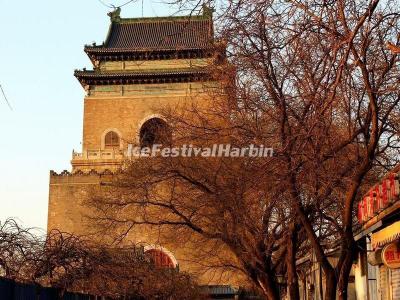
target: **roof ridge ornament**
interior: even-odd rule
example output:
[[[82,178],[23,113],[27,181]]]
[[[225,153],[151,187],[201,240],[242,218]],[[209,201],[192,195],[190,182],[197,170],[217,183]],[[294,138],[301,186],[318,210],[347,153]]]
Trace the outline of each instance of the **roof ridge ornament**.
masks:
[[[107,15],[110,17],[112,23],[113,22],[120,22],[121,18],[120,16],[121,12],[121,8],[120,7],[116,7],[114,11],[108,13]]]
[[[202,5],[203,11],[203,17],[212,19],[213,15],[213,14],[215,11],[215,9],[211,7],[206,4],[204,4]]]

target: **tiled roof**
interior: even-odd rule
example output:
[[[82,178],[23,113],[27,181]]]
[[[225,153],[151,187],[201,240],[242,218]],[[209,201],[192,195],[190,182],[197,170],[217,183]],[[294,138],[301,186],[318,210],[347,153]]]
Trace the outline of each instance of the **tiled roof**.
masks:
[[[212,35],[211,30],[212,27],[211,20],[183,20],[185,21],[141,22],[122,24],[114,23],[112,26],[111,33],[106,45],[107,48],[121,48],[138,49],[161,50],[190,49],[200,49],[209,47]]]
[[[213,42],[213,24],[212,19],[208,18],[189,17],[187,18],[171,18],[131,19],[122,19],[117,22],[112,22],[107,39],[103,46],[89,46],[85,47],[85,51],[94,53],[155,51],[184,50],[211,49]]]
[[[87,84],[130,84],[153,83],[183,82],[189,82],[198,81],[211,75],[204,69],[193,69],[171,70],[143,71],[141,72],[102,72],[85,70],[81,71],[77,69],[74,74],[79,81],[83,87]]]
[[[75,71],[75,75],[83,86],[93,84],[131,84],[154,83],[183,82],[192,82],[210,78],[210,71],[204,68],[164,69],[132,71],[123,70],[117,71],[103,71],[99,66],[102,61],[164,60],[177,59],[208,58],[213,57],[215,50],[212,14],[212,10],[204,6],[202,15],[146,18],[120,18],[121,9],[117,9],[109,14],[111,18],[111,25],[105,42],[101,45],[85,46],[85,50],[94,65],[95,71]]]
[[[203,286],[201,287],[203,292],[204,293],[208,295],[217,296],[224,296],[232,295],[230,296],[238,295],[238,291],[232,287],[228,285],[206,285],[208,286]]]
[[[164,75],[162,76],[173,75],[181,75],[204,74],[208,74],[207,70],[201,69],[189,68],[191,69],[171,70],[163,70],[132,72],[98,72],[90,70],[83,70],[85,71],[77,70],[75,72],[75,77],[86,77],[107,78],[131,77],[148,77],[157,76]]]

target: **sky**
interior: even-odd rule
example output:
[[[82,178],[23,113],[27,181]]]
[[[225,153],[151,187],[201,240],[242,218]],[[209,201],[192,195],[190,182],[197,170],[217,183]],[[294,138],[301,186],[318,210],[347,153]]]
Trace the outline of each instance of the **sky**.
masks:
[[[73,75],[74,69],[90,68],[91,64],[83,49],[84,45],[95,41],[99,44],[104,41],[109,27],[109,18],[106,13],[111,10],[104,6],[97,0],[79,0],[57,1],[52,0],[30,1],[0,0],[0,82],[13,109],[9,109],[0,94],[0,222],[4,222],[7,218],[16,218],[22,226],[46,229],[48,197],[49,171],[54,170],[58,172],[71,169],[70,162],[73,149],[81,151],[83,112],[83,89]],[[158,2],[162,0],[144,0],[143,9],[143,16],[167,16],[178,12],[176,7]],[[127,5],[122,8],[122,17],[142,17],[142,6],[140,2]],[[127,1],[103,1],[118,6]]]

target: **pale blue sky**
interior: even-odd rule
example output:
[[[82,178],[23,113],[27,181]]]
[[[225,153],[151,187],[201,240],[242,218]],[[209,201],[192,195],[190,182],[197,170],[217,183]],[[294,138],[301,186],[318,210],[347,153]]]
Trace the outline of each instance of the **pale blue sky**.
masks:
[[[30,1],[0,0],[0,81],[14,109],[12,112],[0,96],[0,124],[1,128],[0,151],[0,222],[9,217],[17,218],[25,226],[33,226],[45,229],[47,225],[47,214],[49,170],[61,171],[70,167],[72,149],[81,150],[83,106],[83,90],[73,75],[74,68],[92,67],[82,47],[95,41],[100,43],[105,39],[109,24],[108,9],[95,0],[80,0],[56,1],[52,0]],[[170,15],[176,12],[176,7],[171,7],[158,1],[144,0],[144,16],[157,16]],[[122,17],[140,17],[142,13],[141,3],[134,3],[122,8]],[[120,0],[111,2],[118,5],[127,1]]]

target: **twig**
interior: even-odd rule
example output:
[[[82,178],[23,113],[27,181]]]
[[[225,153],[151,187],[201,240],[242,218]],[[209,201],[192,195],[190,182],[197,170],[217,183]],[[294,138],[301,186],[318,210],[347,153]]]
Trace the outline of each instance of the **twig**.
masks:
[[[9,101],[8,100],[6,95],[1,84],[0,83],[0,88],[3,96],[7,104],[11,111],[13,111],[13,109]]]

